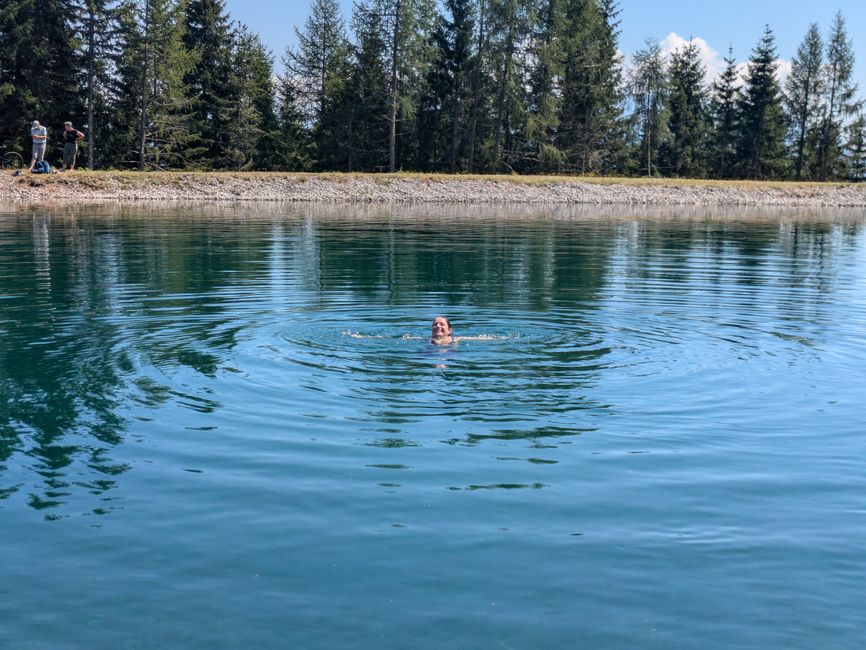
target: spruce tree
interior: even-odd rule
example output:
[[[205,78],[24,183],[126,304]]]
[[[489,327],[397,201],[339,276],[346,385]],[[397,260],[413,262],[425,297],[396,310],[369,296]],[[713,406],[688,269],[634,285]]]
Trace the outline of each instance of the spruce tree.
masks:
[[[273,163],[276,168],[291,171],[307,171],[311,165],[311,154],[312,144],[309,130],[305,128],[304,117],[296,94],[296,87],[292,80],[284,76],[278,79],[277,96],[277,118],[278,140]]]
[[[807,150],[807,135],[816,129],[820,119],[821,100],[823,93],[823,43],[816,23],[812,22],[792,61],[792,70],[786,82],[784,100],[787,111],[794,157],[794,175],[796,180],[802,179],[804,168],[813,158]],[[811,172],[807,169],[807,176],[811,177]]]
[[[664,99],[666,95],[668,80],[658,40],[648,39],[645,47],[635,53],[633,59],[633,69],[630,76],[630,90],[634,111],[632,120],[634,132],[633,140],[635,144],[634,157],[638,171],[643,171],[648,177],[658,174],[658,159],[661,146],[664,139],[665,113]]]
[[[49,137],[46,155],[53,160],[55,147],[59,140],[63,122],[70,119],[80,125],[83,115],[82,89],[84,85],[81,57],[72,20],[79,12],[71,0],[4,0],[0,9],[0,114],[4,115],[0,129],[0,141],[12,149],[21,152],[26,162],[30,159],[30,122],[36,118],[47,128]]]
[[[705,153],[708,134],[708,103],[705,85],[705,69],[700,60],[698,47],[692,41],[672,54],[669,67],[668,106],[668,134],[666,167],[669,174],[682,177],[703,177],[706,172],[706,160]]]
[[[752,179],[783,178],[786,171],[785,137],[787,125],[781,102],[781,95],[777,74],[775,39],[770,28],[766,26],[762,38],[754,49],[748,65],[745,84],[739,103],[739,116],[738,153],[744,177]]]
[[[308,18],[302,31],[295,27],[295,32],[298,42],[297,48],[288,48],[284,58],[286,78],[295,84],[294,94],[306,121],[315,128],[319,128],[327,107],[329,78],[333,79],[338,68],[343,73],[348,53],[348,43],[343,22],[337,0],[313,0]]]
[[[187,163],[186,150],[194,136],[191,127],[191,99],[184,78],[194,64],[194,54],[184,48],[183,38],[185,30],[185,0],[141,0],[133,5],[131,32],[127,41],[128,73],[131,77],[129,85],[135,101],[137,123],[136,144],[139,169],[181,167]]]
[[[841,139],[845,122],[855,113],[861,103],[855,99],[857,84],[852,80],[854,61],[853,45],[847,35],[844,18],[840,13],[836,13],[828,42],[825,69],[825,91],[823,113],[818,135],[818,179],[824,181],[842,172]]]
[[[559,148],[564,151],[570,163],[569,168],[582,174],[603,172],[612,169],[621,137],[620,122],[622,102],[620,60],[617,48],[618,4],[613,0],[565,0],[563,32],[563,74],[561,92]]]
[[[490,55],[493,72],[495,97],[493,107],[493,140],[491,146],[491,156],[493,169],[498,171],[504,169],[513,171],[514,158],[515,134],[518,130],[525,130],[525,117],[524,98],[527,75],[526,68],[520,49],[522,43],[528,41],[530,28],[530,12],[527,4],[518,0],[492,0],[490,11]]]
[[[520,166],[522,171],[543,172],[560,169],[566,154],[557,146],[556,135],[559,130],[561,95],[559,91],[559,84],[563,71],[563,38],[565,19],[561,0],[539,0],[534,10],[537,17],[534,30],[529,39],[528,46],[530,65],[526,102],[527,117],[525,131],[522,135],[521,156],[526,162]]]
[[[86,157],[88,169],[93,169],[95,159],[104,165],[106,161],[105,155],[97,155],[96,143],[98,139],[102,146],[109,116],[108,111],[112,94],[115,90],[113,73],[119,58],[119,40],[116,4],[110,0],[85,0],[79,8],[76,26],[81,31],[81,45],[82,65],[85,82],[85,101],[86,123],[85,131],[87,139]]]
[[[710,104],[712,128],[709,149],[709,168],[714,178],[729,178],[733,176],[737,167],[736,152],[739,131],[738,112],[740,90],[736,65],[732,50],[729,49],[728,56],[724,59],[726,66],[719,78],[713,83]]]
[[[205,167],[219,166],[222,162],[236,157],[227,149],[237,150],[230,137],[236,132],[231,124],[225,123],[222,118],[230,115],[236,104],[231,96],[230,81],[237,68],[232,56],[238,54],[223,0],[189,0],[185,14],[184,47],[195,55],[195,63],[184,77],[192,102],[190,109],[194,116],[191,126],[194,138],[187,152],[187,158]]]
[[[215,159],[219,165],[239,171],[251,169],[257,165],[258,147],[266,133],[263,127],[265,116],[262,111],[270,97],[269,79],[271,68],[267,53],[258,36],[250,32],[246,26],[239,26],[232,36],[231,59],[233,64],[231,74],[225,83],[224,97],[220,102],[217,118],[224,130],[220,139],[220,158]]]

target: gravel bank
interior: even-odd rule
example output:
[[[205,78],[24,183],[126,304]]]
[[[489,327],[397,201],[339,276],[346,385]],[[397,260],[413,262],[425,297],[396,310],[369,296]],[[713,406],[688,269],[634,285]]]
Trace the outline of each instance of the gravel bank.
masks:
[[[771,186],[753,186],[746,184],[692,184],[600,183],[557,180],[545,183],[479,179],[456,177],[428,179],[381,176],[326,176],[281,174],[204,174],[166,173],[145,175],[102,173],[84,173],[57,174],[45,177],[26,174],[16,177],[5,171],[0,174],[0,199],[17,202],[92,201],[132,202],[137,201],[271,201],[314,203],[433,204],[618,205],[671,206],[847,207],[866,207],[866,184],[783,184]]]

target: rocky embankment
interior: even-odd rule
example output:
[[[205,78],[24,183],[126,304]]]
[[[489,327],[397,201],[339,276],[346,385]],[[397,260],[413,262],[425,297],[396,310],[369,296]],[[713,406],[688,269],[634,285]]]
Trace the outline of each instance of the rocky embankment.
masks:
[[[567,180],[562,178],[538,179],[461,177],[426,177],[375,175],[330,175],[255,173],[146,173],[78,172],[40,176],[25,173],[17,176],[3,170],[0,174],[0,200],[19,202],[86,202],[183,201],[277,201],[290,202],[404,204],[503,204],[691,206],[832,207],[866,207],[866,184],[776,184],[673,182]]]

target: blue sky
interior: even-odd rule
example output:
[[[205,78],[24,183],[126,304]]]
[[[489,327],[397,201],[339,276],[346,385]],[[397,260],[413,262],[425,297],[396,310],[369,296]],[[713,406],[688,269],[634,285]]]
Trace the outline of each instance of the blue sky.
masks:
[[[677,45],[677,37],[668,38],[671,32],[681,39],[702,39],[708,67],[712,70],[732,45],[735,58],[741,62],[747,59],[753,47],[761,37],[764,24],[769,24],[776,36],[779,57],[789,61],[811,22],[817,22],[825,36],[836,10],[840,10],[846,20],[849,37],[853,39],[856,58],[855,77],[859,84],[859,95],[866,97],[866,2],[862,0],[839,0],[829,3],[816,3],[799,0],[729,0],[725,3],[678,0],[622,0],[620,48],[627,55],[642,47],[647,37],[653,37],[670,46]],[[309,0],[285,0],[278,2],[258,2],[247,0],[226,0],[226,7],[233,18],[245,23],[262,37],[264,42],[273,52],[278,64],[286,47],[295,43],[294,26],[302,27],[309,10]],[[340,0],[347,23],[351,12],[352,0]]]

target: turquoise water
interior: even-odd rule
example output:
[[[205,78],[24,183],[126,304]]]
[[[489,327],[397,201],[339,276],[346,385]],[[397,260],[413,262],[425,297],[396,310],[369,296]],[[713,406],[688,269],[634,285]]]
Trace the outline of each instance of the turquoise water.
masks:
[[[866,637],[866,491],[863,369],[866,358],[866,221],[860,213],[552,211],[252,207],[8,208],[0,216],[0,568],[0,646],[11,648],[859,648]],[[494,337],[435,347],[426,341],[430,320],[439,313],[451,316],[457,335]]]

